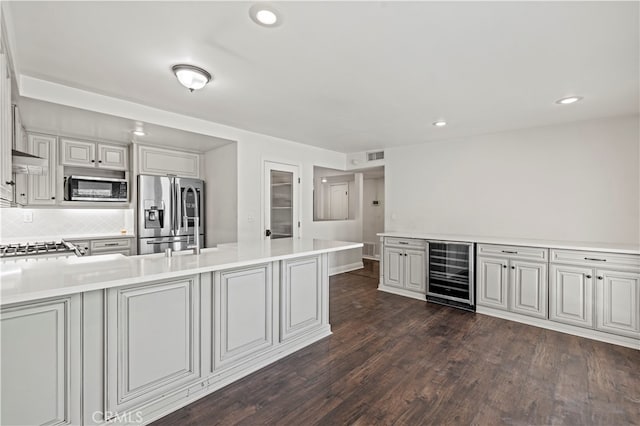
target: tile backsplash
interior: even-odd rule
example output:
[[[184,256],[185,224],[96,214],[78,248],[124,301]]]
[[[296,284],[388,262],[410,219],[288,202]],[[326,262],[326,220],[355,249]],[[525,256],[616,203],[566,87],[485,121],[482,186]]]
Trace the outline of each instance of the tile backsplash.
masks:
[[[120,234],[121,230],[126,230],[129,235],[133,235],[134,209],[39,209],[17,208],[2,208],[0,212],[0,241],[23,238],[27,241],[33,241],[43,237],[86,236],[110,234]]]

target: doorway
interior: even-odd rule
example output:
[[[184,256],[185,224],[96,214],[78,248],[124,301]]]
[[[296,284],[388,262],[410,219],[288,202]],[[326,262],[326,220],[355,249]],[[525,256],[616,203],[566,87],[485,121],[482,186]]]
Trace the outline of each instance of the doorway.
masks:
[[[299,201],[299,166],[265,161],[264,166],[263,219],[264,239],[298,238],[300,224],[298,211]]]
[[[375,168],[363,170],[363,241],[363,259],[380,260],[380,238],[377,234],[383,232],[385,227],[384,222],[385,178],[384,167],[377,167]]]

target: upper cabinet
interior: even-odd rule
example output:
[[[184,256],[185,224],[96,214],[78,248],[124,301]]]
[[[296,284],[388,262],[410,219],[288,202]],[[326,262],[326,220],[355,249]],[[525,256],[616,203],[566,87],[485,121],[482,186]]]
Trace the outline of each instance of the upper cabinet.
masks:
[[[57,140],[55,136],[32,134],[28,134],[29,153],[48,160],[48,170],[46,175],[28,175],[28,204],[33,205],[56,205],[56,182],[57,158],[56,154]]]
[[[1,39],[0,42],[0,204],[3,205],[9,202],[13,199],[13,189],[11,156],[12,140],[12,127],[11,123],[12,119],[11,104],[11,81],[7,52]]]
[[[141,145],[138,146],[138,171],[140,174],[163,175],[169,174],[184,177],[189,177],[196,178],[200,177],[200,155],[196,153],[172,150]]]
[[[65,166],[92,167],[114,170],[128,170],[128,146],[111,144],[99,143],[62,138],[60,139],[61,151],[61,164]]]

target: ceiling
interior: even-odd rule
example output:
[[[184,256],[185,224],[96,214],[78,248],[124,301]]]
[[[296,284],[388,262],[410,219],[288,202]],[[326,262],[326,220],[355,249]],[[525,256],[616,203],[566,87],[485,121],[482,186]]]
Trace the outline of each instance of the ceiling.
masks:
[[[104,141],[112,141],[128,143],[134,141],[143,143],[173,147],[178,146],[187,150],[203,152],[217,148],[233,141],[151,124],[138,122],[124,118],[27,98],[20,98],[17,103],[24,126],[31,131],[37,131],[59,135]],[[134,136],[131,131],[142,127],[147,135],[142,137]]]
[[[19,73],[227,125],[343,152],[352,152],[618,115],[639,113],[640,69],[639,2],[272,2],[282,17],[282,24],[274,29],[257,26],[248,16],[250,2],[20,2],[8,2],[15,60]],[[177,83],[169,68],[176,63],[189,63],[205,68],[214,75],[214,81],[201,91],[190,93]],[[583,95],[584,101],[571,105],[556,105],[554,101],[567,95]],[[437,119],[446,119],[449,124],[441,129],[431,125]]]

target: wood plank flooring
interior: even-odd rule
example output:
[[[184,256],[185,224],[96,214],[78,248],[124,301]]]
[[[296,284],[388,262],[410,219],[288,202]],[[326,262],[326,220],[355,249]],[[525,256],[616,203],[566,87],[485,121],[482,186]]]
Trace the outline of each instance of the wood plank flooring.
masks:
[[[367,262],[366,269],[332,277],[330,283],[330,319],[333,335],[157,421],[153,425],[251,425],[266,424],[289,425],[390,425],[452,424],[457,425],[537,425],[556,424],[579,425],[617,425],[640,424],[640,351],[585,339],[521,324],[410,299],[377,291],[377,262]]]

